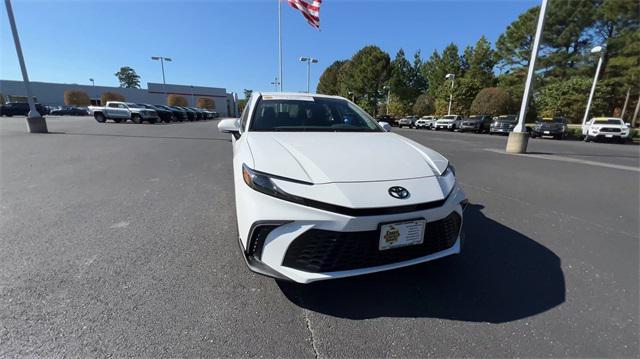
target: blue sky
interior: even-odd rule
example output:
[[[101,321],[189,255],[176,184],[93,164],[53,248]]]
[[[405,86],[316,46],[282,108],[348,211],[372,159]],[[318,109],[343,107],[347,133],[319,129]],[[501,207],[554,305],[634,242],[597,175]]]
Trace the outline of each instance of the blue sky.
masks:
[[[114,73],[124,64],[133,67],[141,77],[143,88],[149,82],[162,82],[160,63],[148,59],[154,55],[170,56],[174,61],[165,65],[167,82],[188,85],[217,86],[241,93],[243,89],[272,90],[270,83],[277,74],[277,0],[246,1],[216,0],[204,1],[29,1],[13,0],[13,6],[30,77],[34,81],[89,84],[89,78],[94,78],[97,85],[118,86]],[[434,49],[440,50],[451,41],[462,47],[474,43],[483,33],[492,43],[520,13],[539,2],[523,0],[485,1],[481,0],[453,1],[361,1],[325,0],[321,9],[321,31],[310,28],[300,14],[283,3],[284,89],[288,91],[302,91],[306,89],[306,67],[297,60],[302,55],[314,56],[321,61],[312,67],[312,90],[324,68],[336,60],[349,58],[361,47],[371,44],[378,45],[393,57],[400,47],[410,56],[419,48],[426,59]],[[0,78],[19,80],[21,76],[5,8],[0,6]]]

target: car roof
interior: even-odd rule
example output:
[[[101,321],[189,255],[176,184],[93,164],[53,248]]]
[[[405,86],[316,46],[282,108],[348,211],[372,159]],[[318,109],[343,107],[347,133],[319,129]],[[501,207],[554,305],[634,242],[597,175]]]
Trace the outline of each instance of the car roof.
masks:
[[[275,99],[298,99],[306,97],[314,97],[327,98],[347,100],[343,97],[339,96],[311,93],[293,92],[258,92],[259,96],[267,97],[271,96]]]

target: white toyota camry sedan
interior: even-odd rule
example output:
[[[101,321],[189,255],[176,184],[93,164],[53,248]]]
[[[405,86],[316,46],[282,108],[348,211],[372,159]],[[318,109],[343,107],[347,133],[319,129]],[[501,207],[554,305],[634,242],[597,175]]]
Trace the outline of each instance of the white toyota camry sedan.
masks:
[[[461,249],[463,212],[468,200],[456,180],[454,167],[442,155],[407,138],[390,132],[387,124],[377,122],[355,104],[341,97],[293,93],[253,93],[239,119],[224,119],[217,125],[220,131],[232,134],[235,195],[240,245],[249,268],[255,272],[300,283],[359,275],[412,265],[459,253]]]

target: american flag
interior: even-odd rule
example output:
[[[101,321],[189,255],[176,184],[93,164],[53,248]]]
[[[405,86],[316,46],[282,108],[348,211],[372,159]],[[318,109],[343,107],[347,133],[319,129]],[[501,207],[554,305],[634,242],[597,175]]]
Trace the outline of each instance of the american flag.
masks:
[[[305,18],[312,27],[319,29],[320,25],[319,13],[322,0],[311,0],[313,1],[305,0],[288,0],[289,5],[293,8],[300,11]]]

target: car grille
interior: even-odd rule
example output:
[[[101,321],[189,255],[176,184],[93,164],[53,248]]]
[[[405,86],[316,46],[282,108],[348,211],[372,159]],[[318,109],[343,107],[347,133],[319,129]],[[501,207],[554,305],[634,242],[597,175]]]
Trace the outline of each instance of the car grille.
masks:
[[[621,132],[621,129],[619,128],[609,128],[605,127],[600,129],[600,132]]]
[[[372,267],[409,260],[442,251],[453,246],[458,236],[461,224],[461,217],[455,211],[448,216],[438,221],[430,222],[426,225],[424,242],[419,245],[395,248],[382,251],[378,250],[379,238],[379,230],[355,232],[340,232],[312,229],[302,234],[291,243],[284,257],[283,265],[291,268],[313,273],[322,272],[330,272]]]

